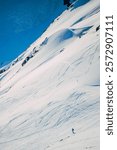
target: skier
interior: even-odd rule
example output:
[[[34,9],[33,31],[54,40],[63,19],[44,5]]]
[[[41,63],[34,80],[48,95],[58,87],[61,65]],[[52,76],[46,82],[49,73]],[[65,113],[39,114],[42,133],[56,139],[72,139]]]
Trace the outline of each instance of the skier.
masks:
[[[64,5],[68,5],[66,6],[69,7],[71,5],[70,0],[64,0]]]
[[[72,127],[72,133],[75,134],[76,134],[75,131],[74,127],[73,129]]]

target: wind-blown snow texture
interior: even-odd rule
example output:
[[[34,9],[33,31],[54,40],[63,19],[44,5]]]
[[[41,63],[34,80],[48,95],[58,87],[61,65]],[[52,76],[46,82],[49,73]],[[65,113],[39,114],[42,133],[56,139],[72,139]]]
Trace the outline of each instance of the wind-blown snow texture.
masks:
[[[48,28],[43,35],[15,60],[8,65],[1,69],[0,78],[0,150],[87,150],[99,150],[99,88],[100,84],[99,67],[99,0],[92,0],[85,4],[79,7],[79,2],[77,1],[72,8],[63,12]]]

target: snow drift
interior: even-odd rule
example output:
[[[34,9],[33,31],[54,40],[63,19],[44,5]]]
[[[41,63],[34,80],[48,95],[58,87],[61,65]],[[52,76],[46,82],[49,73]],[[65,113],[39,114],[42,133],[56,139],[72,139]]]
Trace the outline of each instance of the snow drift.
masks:
[[[100,60],[99,51],[99,1],[95,0],[92,0],[81,6],[79,6],[79,1],[75,2],[73,7],[68,10],[65,10],[48,28],[39,39],[32,44],[27,50],[7,66],[4,67],[5,70],[0,74],[0,115],[1,113],[0,122],[0,149],[5,150],[79,150],[83,150],[88,149],[99,150],[99,87],[100,83],[99,68],[99,58]]]

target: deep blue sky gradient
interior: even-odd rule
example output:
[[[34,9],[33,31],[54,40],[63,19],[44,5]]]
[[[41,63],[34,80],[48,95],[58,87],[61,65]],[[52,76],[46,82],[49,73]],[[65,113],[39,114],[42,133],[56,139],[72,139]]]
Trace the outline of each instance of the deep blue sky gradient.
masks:
[[[65,8],[65,6],[63,6],[63,0],[14,0],[0,0],[0,67],[4,65],[14,59],[25,50],[41,35],[48,26],[57,16],[61,14],[61,13]],[[79,0],[79,5],[85,3],[90,0]],[[48,11],[47,7],[51,7],[50,11]],[[49,4],[53,3],[52,4],[52,5]],[[56,1],[57,3],[54,2]]]
[[[58,10],[56,14],[52,16],[51,12],[46,12],[46,14],[44,16],[42,11],[46,11],[46,9],[44,10],[43,7],[49,7],[47,1],[48,1],[50,0],[46,0],[42,6],[42,3],[44,0],[0,0],[0,66],[3,65],[4,62],[7,63],[14,59],[25,50],[29,47],[29,45],[37,39],[43,32],[53,20],[54,18],[62,12],[62,10]],[[52,8],[53,10],[57,8]]]

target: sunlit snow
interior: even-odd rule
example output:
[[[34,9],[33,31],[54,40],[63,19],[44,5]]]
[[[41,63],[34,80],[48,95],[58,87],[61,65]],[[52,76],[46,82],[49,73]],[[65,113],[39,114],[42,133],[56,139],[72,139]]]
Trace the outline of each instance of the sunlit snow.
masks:
[[[95,30],[99,25],[99,0],[92,0],[79,8],[78,6],[78,0],[72,8],[63,12],[48,28],[39,39],[32,44],[25,52],[7,66],[3,68],[5,70],[0,75],[0,150],[87,150],[99,150],[99,97],[100,79],[99,66],[100,61],[99,30]]]

